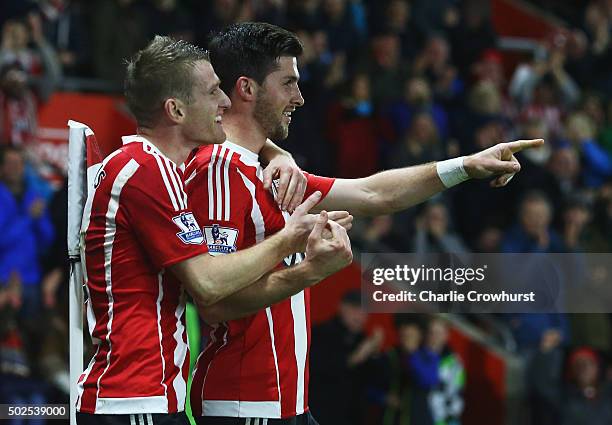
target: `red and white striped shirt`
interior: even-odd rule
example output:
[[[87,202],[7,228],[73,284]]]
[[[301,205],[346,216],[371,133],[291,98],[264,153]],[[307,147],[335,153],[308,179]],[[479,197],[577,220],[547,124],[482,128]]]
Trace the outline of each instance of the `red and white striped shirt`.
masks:
[[[147,140],[138,136],[123,137],[124,145],[106,158],[96,176],[94,190],[87,199],[81,230],[83,243],[81,254],[88,297],[87,312],[89,330],[97,349],[87,368],[78,380],[78,412],[105,414],[171,413],[184,410],[188,369],[188,347],[185,326],[185,295],[180,282],[164,270],[173,264],[206,252],[202,233],[188,207],[182,171]]]
[[[310,328],[309,291],[305,290],[287,299],[248,317],[219,324],[204,330],[210,337],[208,345],[200,355],[194,372],[190,396],[192,410],[195,416],[251,417],[258,418],[286,418],[301,414],[308,410],[308,353],[310,341]],[[264,189],[262,181],[263,172],[256,154],[242,147],[229,142],[219,145],[202,147],[187,167],[185,172],[188,194],[198,221],[202,226],[210,255],[217,255],[247,248],[282,229],[288,216],[279,209],[272,193]],[[335,179],[307,175],[308,183],[306,197],[318,189],[326,196]],[[279,267],[294,265],[302,260],[302,254],[295,254],[287,259]]]

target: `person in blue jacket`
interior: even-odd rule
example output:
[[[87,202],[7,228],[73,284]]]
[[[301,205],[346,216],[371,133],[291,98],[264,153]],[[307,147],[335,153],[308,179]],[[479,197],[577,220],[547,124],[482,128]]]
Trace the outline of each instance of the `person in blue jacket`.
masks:
[[[35,313],[40,310],[40,283],[42,276],[40,261],[42,255],[53,239],[54,231],[50,218],[46,210],[46,205],[41,195],[26,183],[25,172],[25,160],[23,151],[17,147],[5,146],[0,149],[0,287],[4,286],[11,278],[20,281],[22,293],[22,314],[27,317],[31,313]]]

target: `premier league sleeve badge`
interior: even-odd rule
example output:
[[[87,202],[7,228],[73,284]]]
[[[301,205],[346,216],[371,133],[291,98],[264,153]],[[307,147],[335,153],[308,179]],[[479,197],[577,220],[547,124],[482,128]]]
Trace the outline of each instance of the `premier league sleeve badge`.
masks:
[[[195,218],[191,212],[186,212],[172,218],[173,222],[178,226],[181,231],[177,233],[178,238],[186,244],[202,244],[204,241],[204,237],[202,231],[199,226]]]

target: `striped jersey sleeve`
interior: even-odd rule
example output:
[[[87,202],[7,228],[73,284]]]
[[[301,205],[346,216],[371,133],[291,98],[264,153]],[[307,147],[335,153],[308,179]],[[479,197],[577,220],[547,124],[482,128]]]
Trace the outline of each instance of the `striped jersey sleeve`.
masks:
[[[126,212],[125,216],[138,239],[156,268],[165,268],[187,259],[206,252],[202,230],[199,225],[190,207],[184,187],[182,172],[169,160],[159,155],[151,154],[138,170],[135,176],[124,189],[124,193],[122,205]]]

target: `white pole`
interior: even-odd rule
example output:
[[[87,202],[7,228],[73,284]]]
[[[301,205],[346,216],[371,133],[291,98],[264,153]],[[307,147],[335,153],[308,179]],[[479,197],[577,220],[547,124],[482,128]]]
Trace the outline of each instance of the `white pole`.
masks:
[[[86,174],[86,130],[90,130],[84,125],[73,121],[69,121],[70,131],[69,135],[68,176],[68,255],[70,263],[69,302],[70,388],[70,425],[76,425],[77,381],[83,370],[83,277],[80,259],[80,230],[84,206],[87,197]]]

